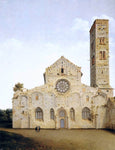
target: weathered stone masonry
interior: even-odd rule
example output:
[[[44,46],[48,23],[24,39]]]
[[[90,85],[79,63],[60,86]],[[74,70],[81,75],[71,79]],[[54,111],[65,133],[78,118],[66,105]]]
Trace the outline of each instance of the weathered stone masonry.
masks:
[[[44,86],[36,87],[30,90],[24,89],[22,92],[20,91],[15,92],[13,98],[12,102],[13,108],[13,128],[34,128],[37,126],[41,126],[41,128],[49,128],[53,129],[66,128],[70,129],[75,128],[98,128],[96,129],[105,128],[115,128],[115,101],[113,97],[113,91],[109,83],[109,51],[108,24],[108,20],[96,20],[91,28],[90,33],[90,68],[91,86],[88,86],[82,83],[81,84],[81,79],[82,75],[81,68],[71,62],[64,57],[59,58],[54,64],[47,68],[44,74]]]

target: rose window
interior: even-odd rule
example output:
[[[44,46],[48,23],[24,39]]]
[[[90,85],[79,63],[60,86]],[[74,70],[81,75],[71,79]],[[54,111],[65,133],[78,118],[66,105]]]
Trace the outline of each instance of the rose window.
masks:
[[[62,79],[58,81],[56,85],[56,88],[58,92],[65,93],[69,88],[69,82],[67,80],[63,79]]]

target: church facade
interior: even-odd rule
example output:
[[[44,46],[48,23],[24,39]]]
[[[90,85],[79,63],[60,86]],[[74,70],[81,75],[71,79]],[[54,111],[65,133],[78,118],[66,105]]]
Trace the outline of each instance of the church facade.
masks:
[[[74,64],[64,57],[62,55],[56,62],[46,69],[44,76],[44,85],[39,87],[34,88],[29,90],[25,89],[23,91],[19,91],[15,92],[12,100],[13,108],[13,128],[34,128],[39,125],[42,128],[53,129],[68,128],[66,129],[85,128],[94,128],[98,129],[103,128],[115,128],[115,101],[113,97],[113,90],[109,83],[109,55],[108,20],[96,19],[90,30],[90,74],[91,84],[90,86],[86,85],[81,82],[82,72],[80,67]]]

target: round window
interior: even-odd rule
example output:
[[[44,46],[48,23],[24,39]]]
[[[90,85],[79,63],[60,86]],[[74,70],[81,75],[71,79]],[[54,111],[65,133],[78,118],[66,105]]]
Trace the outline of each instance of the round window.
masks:
[[[58,92],[65,93],[69,88],[69,82],[67,80],[63,79],[62,79],[58,81],[56,85],[56,88]]]

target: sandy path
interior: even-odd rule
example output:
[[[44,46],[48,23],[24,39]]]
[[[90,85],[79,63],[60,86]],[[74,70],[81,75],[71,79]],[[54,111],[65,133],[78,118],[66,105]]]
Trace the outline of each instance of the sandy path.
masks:
[[[7,131],[20,134],[26,137],[28,137],[32,139],[34,139],[35,142],[39,141],[44,144],[47,145],[51,146],[54,148],[52,149],[61,150],[115,150],[115,134],[112,133],[107,131],[101,130],[41,130],[40,132],[36,132],[35,130],[15,129],[0,129],[1,130]]]

